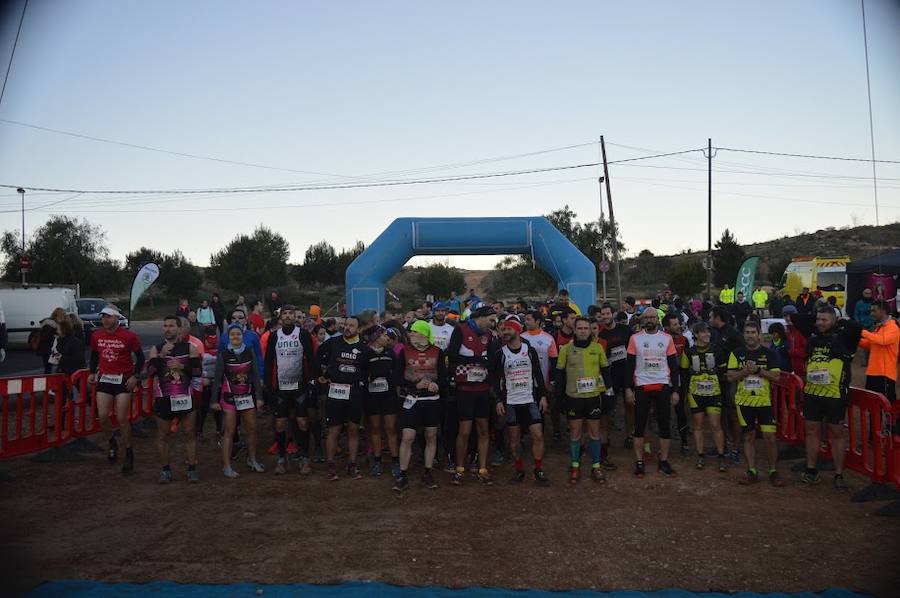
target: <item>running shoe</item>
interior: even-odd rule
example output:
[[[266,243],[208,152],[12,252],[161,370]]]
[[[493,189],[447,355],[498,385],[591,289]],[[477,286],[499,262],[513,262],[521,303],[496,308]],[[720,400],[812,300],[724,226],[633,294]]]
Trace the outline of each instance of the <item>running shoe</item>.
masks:
[[[695,468],[699,470],[702,470],[705,466],[705,456],[702,454],[698,454],[696,459]]]
[[[464,478],[463,474],[458,471],[455,471],[451,479],[451,484],[457,486],[462,486],[463,484]]]
[[[835,474],[833,481],[833,485],[834,489],[840,492],[849,492],[849,487],[842,474]]]
[[[115,464],[117,460],[118,450],[118,441],[114,438],[109,439],[109,447],[107,456],[109,464]]]
[[[224,468],[223,469],[223,473],[224,477],[231,479],[235,479],[241,476],[233,468],[229,466]]]
[[[408,476],[404,475],[398,475],[395,480],[392,490],[398,492],[402,492],[408,489],[409,483]]]
[[[639,478],[643,478],[645,474],[645,465],[643,461],[637,461],[635,465],[634,475]]]
[[[448,461],[443,470],[446,473],[452,474],[455,473],[456,469],[456,464],[452,461],[448,460]]]
[[[438,484],[436,483],[432,474],[431,470],[427,470],[421,475],[421,480],[423,484],[427,488],[432,490],[438,488]]]
[[[200,481],[199,472],[195,469],[188,469],[186,475],[188,483],[196,483]]]
[[[392,464],[392,475],[395,479],[400,476],[401,471],[399,461],[394,461]]]
[[[274,475],[284,475],[287,473],[286,464],[286,460],[282,458],[279,458],[276,465],[274,469]]]
[[[783,479],[779,476],[778,472],[773,470],[769,472],[768,479],[771,486],[778,487],[783,487],[785,484]]]
[[[800,480],[802,484],[809,486],[814,485],[819,483],[820,479],[818,472],[814,473],[810,473],[805,471],[800,475]]]
[[[497,467],[501,466],[504,462],[504,456],[502,451],[498,449],[494,453],[491,459],[490,465],[493,467]]]
[[[173,478],[171,470],[165,469],[160,472],[159,480],[159,484],[167,484],[172,482]]]
[[[315,463],[325,463],[325,458],[322,452],[321,447],[316,447],[312,461]]]
[[[298,466],[300,475],[304,475],[304,476],[312,474],[312,468],[308,457],[301,457]]]
[[[667,460],[660,460],[658,463],[658,472],[661,473],[667,477],[671,477],[676,475],[676,473],[671,466]]]
[[[484,486],[491,486],[494,482],[492,477],[487,469],[479,469],[477,476],[478,481]]]
[[[509,480],[509,484],[520,484],[524,482],[525,478],[525,471],[516,471],[513,476]]]
[[[374,461],[370,466],[369,475],[373,477],[380,477],[383,473],[383,466],[382,462],[378,461]]]
[[[133,473],[134,467],[134,459],[133,450],[130,448],[126,448],[124,461],[121,472],[124,476]]]
[[[742,461],[741,456],[741,451],[738,449],[732,449],[728,454],[729,461],[734,465],[740,465]]]
[[[334,463],[329,463],[328,468],[327,479],[330,481],[337,481],[340,479],[335,466]]]
[[[681,456],[687,457],[691,455],[691,450],[689,444],[685,443],[682,443],[680,448],[680,452]]]
[[[594,481],[599,483],[603,483],[607,481],[607,479],[603,470],[601,467],[592,467],[591,476]]]
[[[727,466],[727,462],[726,458],[724,454],[717,456],[718,468],[718,472],[722,473],[726,472],[728,468]]]
[[[271,455],[275,455],[278,454],[278,445],[277,441],[272,443],[267,452]]]
[[[579,481],[580,475],[580,468],[576,467],[570,467],[569,483],[574,485]]]
[[[607,458],[606,456],[602,462],[602,464],[603,468],[607,471],[616,471],[617,469],[617,465],[610,461],[608,455]]]
[[[542,469],[538,469],[533,471],[533,477],[535,485],[543,487],[546,487],[550,485],[550,480]]]
[[[362,475],[358,466],[355,462],[352,462],[347,465],[347,473],[350,478],[356,480],[361,479]]]
[[[251,472],[259,473],[263,473],[265,470],[264,466],[256,460],[250,459],[248,458],[246,462],[247,466]]]
[[[294,455],[298,452],[298,448],[295,442],[291,441],[289,441],[287,449],[287,453],[290,455]]]
[[[759,479],[758,473],[747,470],[742,476],[739,481],[739,485],[749,485],[757,483]]]

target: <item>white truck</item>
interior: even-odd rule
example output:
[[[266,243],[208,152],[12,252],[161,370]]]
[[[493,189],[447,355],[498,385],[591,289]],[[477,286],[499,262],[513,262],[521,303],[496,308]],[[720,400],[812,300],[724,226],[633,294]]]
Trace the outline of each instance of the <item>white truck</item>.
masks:
[[[47,319],[55,308],[63,308],[68,314],[77,313],[77,304],[78,288],[74,287],[49,284],[29,284],[25,286],[18,284],[13,285],[7,284],[0,288],[0,308],[5,316],[6,331],[8,338],[8,347],[23,348],[33,346],[39,332],[42,320]]]

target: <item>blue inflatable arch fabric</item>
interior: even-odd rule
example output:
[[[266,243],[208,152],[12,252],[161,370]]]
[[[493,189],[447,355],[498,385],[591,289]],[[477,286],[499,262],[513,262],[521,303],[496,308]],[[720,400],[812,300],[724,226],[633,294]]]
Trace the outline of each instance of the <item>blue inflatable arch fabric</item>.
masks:
[[[374,309],[382,313],[385,308],[385,286],[388,280],[416,255],[486,255],[529,254],[551,276],[556,279],[559,289],[567,289],[572,300],[583,310],[593,303],[596,295],[596,272],[594,264],[544,217],[495,217],[489,218],[398,218],[348,267],[345,278],[347,314],[356,314],[365,309]]]

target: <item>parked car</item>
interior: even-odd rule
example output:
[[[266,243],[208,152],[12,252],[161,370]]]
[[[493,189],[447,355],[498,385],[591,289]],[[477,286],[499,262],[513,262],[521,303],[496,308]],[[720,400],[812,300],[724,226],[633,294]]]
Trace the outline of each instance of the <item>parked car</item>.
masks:
[[[81,298],[77,300],[78,314],[84,325],[85,342],[88,343],[92,332],[102,326],[100,318],[100,311],[110,302],[102,298]],[[128,328],[130,322],[122,315],[119,319],[119,325]]]
[[[42,321],[50,316],[51,312],[57,308],[62,308],[68,313],[77,313],[76,291],[71,288],[40,284],[26,286],[16,285],[0,288],[0,297],[5,315],[9,347],[35,347]]]

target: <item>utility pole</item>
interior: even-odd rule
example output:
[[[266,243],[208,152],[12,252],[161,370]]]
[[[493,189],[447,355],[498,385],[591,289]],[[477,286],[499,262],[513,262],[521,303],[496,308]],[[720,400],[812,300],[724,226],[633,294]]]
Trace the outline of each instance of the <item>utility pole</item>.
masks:
[[[603,175],[598,178],[600,213],[600,220],[598,224],[601,228],[600,232],[601,234],[600,243],[600,262],[605,265],[605,234],[602,230],[602,226],[604,218],[603,193],[603,185],[605,178]],[[606,268],[600,265],[602,281],[602,293],[603,303],[607,303],[608,299],[606,279]],[[602,160],[602,149],[601,151],[601,162]]]
[[[712,301],[711,287],[712,289],[713,267],[712,240],[712,151],[711,138],[708,138],[708,148],[707,152],[708,164],[708,241],[707,264],[707,299]]]
[[[20,259],[20,265],[22,277],[22,284],[26,285],[26,268],[21,266],[26,257],[25,221],[25,189],[20,187],[17,190],[21,197],[21,203],[22,211],[21,209],[22,225],[22,249]]]
[[[600,138],[601,152],[603,164],[604,174],[610,218],[610,226],[612,233],[613,262],[617,293],[618,309],[622,309],[623,303],[622,288],[620,274],[617,234],[617,228],[615,222],[608,169],[608,165],[605,147],[604,137],[601,134]]]

